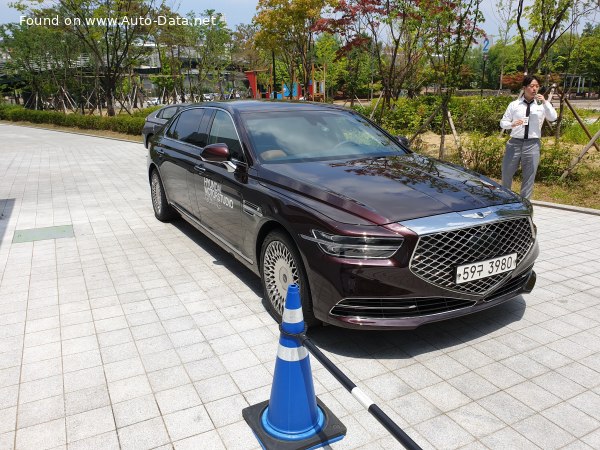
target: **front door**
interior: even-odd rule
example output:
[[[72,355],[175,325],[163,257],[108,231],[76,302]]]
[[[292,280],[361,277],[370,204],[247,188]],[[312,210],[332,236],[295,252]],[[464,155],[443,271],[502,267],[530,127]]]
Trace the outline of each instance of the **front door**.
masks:
[[[203,225],[234,249],[241,251],[242,235],[241,225],[242,201],[242,189],[245,183],[244,178],[239,175],[246,170],[245,160],[240,142],[233,121],[229,114],[221,110],[216,110],[210,129],[208,140],[208,144],[219,143],[225,143],[229,147],[232,162],[239,166],[235,172],[229,172],[223,164],[207,162],[203,163],[200,183],[196,183],[196,195],[200,214]]]

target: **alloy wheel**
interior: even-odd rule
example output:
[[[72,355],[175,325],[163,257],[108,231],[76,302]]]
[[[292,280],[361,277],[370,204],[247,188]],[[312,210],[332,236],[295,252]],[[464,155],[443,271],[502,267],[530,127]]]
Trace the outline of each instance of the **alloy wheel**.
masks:
[[[278,314],[282,315],[283,313],[288,286],[294,283],[299,284],[299,273],[297,265],[292,254],[286,245],[278,239],[269,244],[265,250],[263,264],[263,270],[265,286],[269,300]]]

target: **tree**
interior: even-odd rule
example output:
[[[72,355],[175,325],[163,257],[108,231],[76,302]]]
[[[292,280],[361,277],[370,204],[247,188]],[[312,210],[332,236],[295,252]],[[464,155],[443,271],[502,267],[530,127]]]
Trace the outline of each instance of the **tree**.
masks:
[[[503,90],[502,78],[504,74],[504,70],[506,63],[506,58],[505,54],[502,50],[508,46],[510,41],[510,35],[512,28],[516,23],[515,14],[517,0],[498,0],[495,5],[496,7],[496,11],[499,17],[499,30],[498,28],[499,36],[499,40],[498,44],[501,46],[498,53],[499,75],[499,90]]]
[[[313,64],[314,28],[326,4],[326,0],[259,0],[256,14],[252,21],[258,28],[255,41],[260,48],[273,52],[283,60],[287,68],[290,81],[294,79],[297,68],[300,67],[303,84],[307,88],[310,78]],[[290,89],[290,93],[294,90]]]
[[[236,28],[232,35],[232,62],[240,71],[249,70],[261,69],[270,66],[269,56],[266,51],[258,48],[255,41],[258,29],[256,24],[239,24]]]
[[[556,41],[578,21],[596,8],[596,0],[534,0],[530,6],[525,6],[525,0],[517,0],[516,21],[523,57],[523,73],[535,73],[539,69],[542,62]],[[527,21],[531,35],[528,39],[524,24]]]
[[[155,25],[153,20],[154,0],[55,0],[51,8],[43,9],[38,0],[19,0],[15,6],[23,11],[29,10],[31,15],[44,15],[49,18],[55,16],[71,19],[70,24],[65,23],[59,24],[62,30],[77,37],[91,56],[95,59],[98,65],[100,78],[109,115],[115,115],[115,92],[119,81],[147,50],[142,44],[146,42]]]
[[[19,79],[26,87],[28,96],[27,105],[35,109],[56,108],[64,111],[68,109],[77,110],[77,104],[70,91],[79,93],[81,89],[80,84],[82,79],[75,77],[73,72],[82,71],[82,48],[73,36],[64,35],[57,30],[52,28],[19,24],[7,24],[0,27],[0,49],[10,55],[6,69],[12,76]]]
[[[231,32],[222,18],[222,14],[217,13],[213,10],[207,10],[203,13],[203,17],[216,17],[216,20],[203,23],[194,21],[195,17],[194,13],[189,13],[188,17],[194,24],[188,29],[190,46],[189,59],[195,58],[197,65],[197,85],[201,92],[204,84],[208,79],[212,75],[217,82],[222,95],[223,89],[221,81],[221,71],[231,63]]]
[[[397,96],[407,80],[414,82],[415,69],[424,56],[422,40],[428,29],[422,26],[423,17],[420,8],[421,1],[413,0],[341,0],[334,9],[332,17],[320,20],[317,26],[318,30],[339,34],[344,40],[343,49],[348,53],[359,47],[370,52],[374,60],[383,88],[384,105],[381,109],[382,115],[385,106],[389,106],[391,99]]]
[[[584,74],[590,78],[595,83],[597,91],[600,95],[600,25],[596,25],[594,28],[588,27],[583,34],[578,56],[585,70]]]
[[[448,113],[448,104],[454,92],[461,82],[464,72],[464,65],[465,59],[472,44],[485,33],[477,26],[484,20],[480,8],[481,0],[464,0],[457,2],[442,0],[436,0],[421,5],[423,21],[422,26],[427,27],[430,31],[425,40],[425,44],[431,65],[435,72],[442,97],[440,108],[442,115],[440,150],[439,157],[444,160],[445,154],[444,140],[445,136],[445,126],[449,118]]]

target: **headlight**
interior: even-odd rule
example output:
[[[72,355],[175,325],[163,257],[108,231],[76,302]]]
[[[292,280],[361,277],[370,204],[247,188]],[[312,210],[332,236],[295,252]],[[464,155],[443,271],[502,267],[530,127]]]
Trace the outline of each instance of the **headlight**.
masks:
[[[316,243],[324,253],[333,256],[347,258],[370,259],[383,259],[391,257],[402,245],[403,238],[386,238],[362,236],[357,237],[351,236],[334,235],[316,230],[312,230],[313,237],[302,235],[303,238]]]

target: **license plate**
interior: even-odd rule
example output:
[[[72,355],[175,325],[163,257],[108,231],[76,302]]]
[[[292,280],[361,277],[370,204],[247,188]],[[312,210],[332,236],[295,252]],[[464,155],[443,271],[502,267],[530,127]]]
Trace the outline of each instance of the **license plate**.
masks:
[[[456,279],[456,283],[459,284],[468,282],[492,276],[500,273],[509,272],[516,268],[517,258],[517,253],[511,254],[479,262],[457,266]]]

